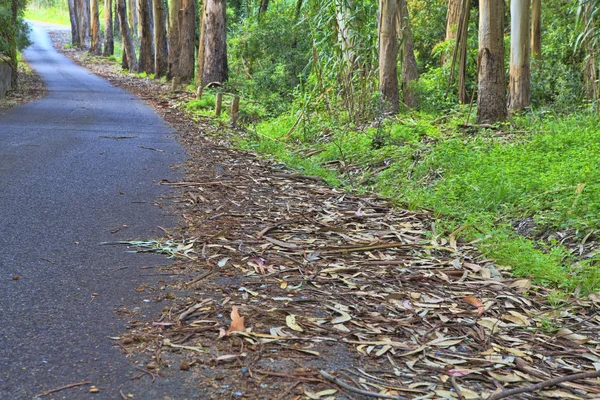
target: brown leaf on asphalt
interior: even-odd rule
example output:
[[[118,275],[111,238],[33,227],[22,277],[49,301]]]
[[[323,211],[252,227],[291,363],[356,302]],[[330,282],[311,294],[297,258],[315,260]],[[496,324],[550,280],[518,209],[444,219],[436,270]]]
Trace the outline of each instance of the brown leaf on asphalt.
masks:
[[[231,318],[232,321],[230,327],[227,329],[226,334],[229,335],[233,332],[245,332],[246,329],[244,325],[244,317],[239,315],[238,311],[238,307],[234,305],[233,307],[232,305]]]

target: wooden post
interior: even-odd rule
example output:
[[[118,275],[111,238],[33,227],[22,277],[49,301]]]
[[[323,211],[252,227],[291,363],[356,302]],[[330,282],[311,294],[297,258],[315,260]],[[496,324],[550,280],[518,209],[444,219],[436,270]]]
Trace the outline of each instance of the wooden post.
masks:
[[[239,108],[240,100],[239,96],[234,96],[231,108],[231,124],[232,128],[237,126],[237,121],[239,114]]]
[[[215,116],[218,118],[220,116],[222,107],[222,98],[223,96],[221,92],[219,92],[216,94],[215,109]]]

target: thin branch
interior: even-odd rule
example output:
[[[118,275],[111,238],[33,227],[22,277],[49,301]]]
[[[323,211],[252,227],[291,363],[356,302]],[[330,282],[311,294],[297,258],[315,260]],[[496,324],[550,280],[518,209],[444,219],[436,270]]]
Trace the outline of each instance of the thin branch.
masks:
[[[379,393],[375,392],[367,391],[350,385],[336,378],[325,371],[321,369],[320,373],[325,379],[343,388],[356,393],[375,398],[391,399],[396,400],[409,400],[405,397],[399,396]]]
[[[42,397],[60,391],[71,388],[86,385],[90,385],[93,383],[89,381],[85,381],[83,382],[75,383],[67,385],[38,394],[34,397]]]
[[[600,377],[600,371],[596,371],[594,372],[580,373],[549,379],[532,385],[524,386],[508,390],[504,390],[501,392],[491,395],[487,400],[498,400],[521,393],[532,392],[564,382],[568,382],[583,379],[597,378]]]

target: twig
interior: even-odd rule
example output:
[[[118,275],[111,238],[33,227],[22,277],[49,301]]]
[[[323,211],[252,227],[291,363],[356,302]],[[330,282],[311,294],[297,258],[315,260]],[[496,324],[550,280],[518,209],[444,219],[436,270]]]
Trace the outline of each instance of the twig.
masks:
[[[34,397],[42,397],[60,391],[71,388],[86,385],[90,385],[93,383],[89,381],[85,381],[83,382],[75,383],[67,385],[38,394]]]
[[[356,393],[371,397],[378,398],[390,399],[399,400],[409,400],[405,397],[380,393],[368,391],[358,388],[352,386],[336,378],[325,371],[321,369],[320,373],[325,379],[343,388]]]
[[[283,392],[282,391],[281,395],[276,398],[276,400],[281,400],[285,398],[294,388],[300,384],[300,381],[298,381],[294,383]]]
[[[519,387],[513,389],[501,391],[490,396],[487,400],[498,400],[521,393],[532,392],[548,387],[557,385],[560,383],[573,381],[583,379],[597,378],[600,377],[600,371],[596,371],[594,372],[578,373],[550,379],[540,382],[536,384]]]
[[[151,376],[153,384],[155,382],[156,378],[155,374],[151,373],[151,372],[144,368],[139,368],[141,367],[134,366],[134,368]]]
[[[141,146],[137,146],[142,149],[146,149],[155,151],[160,152],[164,152],[164,150],[151,147],[143,146],[139,145]]]
[[[465,400],[465,398],[461,391],[459,386],[457,382],[456,381],[456,377],[454,376],[451,377],[451,382],[456,394],[459,400]]]

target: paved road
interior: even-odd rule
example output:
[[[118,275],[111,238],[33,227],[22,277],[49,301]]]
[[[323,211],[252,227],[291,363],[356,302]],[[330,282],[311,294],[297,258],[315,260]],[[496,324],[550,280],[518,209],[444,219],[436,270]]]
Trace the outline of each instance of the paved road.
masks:
[[[138,99],[74,64],[54,50],[44,29],[38,26],[33,31],[33,44],[24,55],[42,77],[49,92],[45,99],[17,108],[0,112],[0,399],[31,399],[38,393],[80,381],[91,381],[103,391],[99,394],[88,394],[87,388],[69,389],[44,398],[65,399],[120,399],[119,389],[135,395],[134,399],[195,398],[177,382],[162,378],[152,385],[148,376],[132,381],[131,377],[140,374],[109,338],[124,331],[127,322],[114,313],[115,307],[140,307],[143,313],[150,315],[164,305],[143,302],[154,294],[133,290],[140,284],[156,278],[141,276],[152,271],[138,266],[165,264],[167,259],[157,256],[127,254],[123,248],[97,245],[102,241],[158,236],[157,227],[176,223],[154,204],[165,191],[156,184],[162,179],[177,179],[177,173],[170,166],[182,161],[183,151],[173,139],[171,130],[153,111]],[[116,140],[100,136],[138,136],[134,139]],[[144,146],[164,150],[160,152],[137,147]],[[129,227],[116,233],[110,233],[124,225]]]

